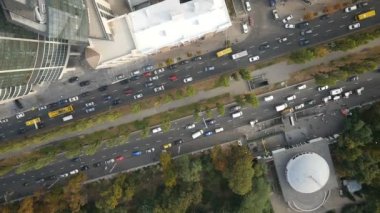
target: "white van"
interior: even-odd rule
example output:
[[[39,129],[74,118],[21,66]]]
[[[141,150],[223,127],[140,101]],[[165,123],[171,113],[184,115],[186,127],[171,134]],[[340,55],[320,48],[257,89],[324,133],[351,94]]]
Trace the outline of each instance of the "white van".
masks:
[[[242,111],[239,111],[231,114],[232,118],[237,118],[242,116],[243,115]]]
[[[222,127],[218,128],[216,128],[215,131],[215,133],[219,133],[224,131],[224,128]]]
[[[73,115],[69,115],[67,116],[66,116],[62,118],[63,122],[65,122],[73,119]]]
[[[195,139],[203,135],[203,130],[200,130],[192,134],[192,138]]]

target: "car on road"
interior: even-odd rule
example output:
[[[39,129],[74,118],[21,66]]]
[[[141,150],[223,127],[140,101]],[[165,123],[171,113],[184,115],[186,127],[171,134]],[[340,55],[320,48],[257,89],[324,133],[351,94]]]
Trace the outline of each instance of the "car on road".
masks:
[[[348,91],[343,94],[343,98],[349,98],[349,96],[353,94],[353,91]]]
[[[138,75],[134,76],[133,76],[129,79],[132,81],[136,81],[140,79],[140,76]]]
[[[151,81],[155,81],[159,79],[159,76],[155,75],[156,76],[151,77],[150,76],[148,80]]]
[[[354,23],[348,26],[348,29],[351,30],[355,29],[360,28],[360,23],[358,22],[356,23]]]
[[[292,29],[296,27],[295,26],[294,24],[285,24],[284,27],[288,29]]]
[[[357,5],[353,5],[351,6],[346,8],[343,10],[347,13],[349,13],[353,11],[357,10],[358,6],[357,8]]]
[[[41,179],[38,179],[35,181],[37,184],[45,182],[45,179],[43,178],[39,178]]]
[[[95,111],[95,107],[90,107],[92,108],[88,108],[84,111],[87,113],[94,112]]]
[[[249,57],[249,62],[252,62],[257,61],[261,58],[258,56],[252,56],[254,57]]]
[[[161,73],[165,72],[165,68],[161,67],[162,68],[159,68],[153,71],[153,74],[157,75]]]
[[[162,131],[161,127],[156,127],[154,128],[150,131],[154,134],[161,132],[162,132]]]
[[[100,92],[103,92],[107,90],[108,88],[108,86],[106,85],[104,85],[98,88],[99,93]]]
[[[324,85],[326,86],[321,86],[316,89],[319,91],[323,91],[328,89],[329,88],[328,85]]]
[[[278,42],[281,43],[288,41],[288,38],[286,37],[282,37],[278,39]]]
[[[193,81],[193,79],[190,75],[189,77],[185,77],[183,80],[184,83],[188,83]]]
[[[184,60],[179,63],[180,65],[184,65],[190,63],[190,61],[188,60]]]
[[[205,121],[207,125],[212,125],[216,124],[216,120],[212,119],[207,120]]]
[[[286,23],[292,19],[293,19],[293,16],[291,14],[289,15],[282,20],[283,23]]]
[[[304,103],[297,105],[294,107],[296,111],[297,110],[304,108],[305,105],[303,104]]]
[[[154,69],[154,66],[149,64],[149,65],[144,66],[143,69],[145,71],[150,71]]]
[[[217,127],[214,131],[215,133],[219,133],[224,131],[224,128],[222,127],[218,128]]]
[[[151,147],[153,148],[146,149],[146,153],[151,153],[155,151],[155,148]]]
[[[169,80],[172,81],[176,81],[178,79],[176,75],[174,74],[173,74],[169,76]]]
[[[171,148],[172,144],[170,143],[166,143],[168,144],[164,144],[163,147],[165,149]]]
[[[86,92],[84,92],[79,95],[81,97],[86,97],[90,95],[90,92],[88,91]]]
[[[274,99],[273,95],[268,96],[264,97],[264,101],[268,102],[273,100]]]
[[[70,103],[71,102],[74,102],[79,100],[79,97],[77,96],[73,96],[75,97],[72,97],[68,99]]]
[[[88,80],[84,81],[83,81],[79,83],[79,86],[82,87],[90,85],[90,81]]]
[[[297,28],[302,29],[306,28],[311,24],[307,21],[303,21],[305,22],[301,22],[297,24]]]
[[[356,89],[356,93],[359,95],[361,95],[363,90],[364,90],[364,87],[359,87],[361,88]]]
[[[136,94],[132,97],[135,99],[139,99],[143,97],[143,94],[141,93],[137,93],[139,94]]]
[[[162,86],[155,87],[154,90],[155,93],[162,91],[166,90],[165,89],[164,85],[160,85]]]
[[[79,171],[78,169],[75,169],[69,172],[70,175],[74,175],[80,172]]]
[[[143,75],[145,77],[149,77],[153,75],[152,72],[144,72]]]
[[[129,79],[123,79],[125,80],[121,80],[119,83],[122,85],[128,84],[131,80]]]
[[[192,57],[192,61],[201,61],[202,59],[202,57],[201,56],[197,56],[193,58]]]
[[[108,101],[112,99],[112,96],[110,95],[105,95],[104,97],[104,101]]]
[[[360,78],[356,75],[357,76],[352,76],[348,78],[348,81],[352,81],[350,82],[354,81],[358,81],[359,79]]]
[[[47,108],[47,106],[45,104],[44,106],[40,106],[38,107],[38,111],[46,110]]]
[[[91,168],[87,165],[84,165],[80,167],[80,170],[83,171],[89,170]]]
[[[342,93],[343,92],[343,88],[336,88],[338,89],[334,89],[330,90],[330,95],[337,95]]]
[[[186,127],[184,128],[189,129],[194,129],[195,128],[195,124],[194,123],[186,125]]]
[[[154,86],[154,83],[151,81],[145,83],[145,87],[150,88]]]
[[[7,123],[9,120],[6,118],[4,118],[0,120],[0,123]]]
[[[22,112],[16,114],[16,119],[19,119],[25,117],[25,114]]]
[[[310,105],[314,105],[316,102],[316,100],[312,99],[307,101],[306,100],[306,104]]]
[[[293,95],[289,96],[285,99],[287,99],[287,101],[291,101],[296,99],[296,95]]]
[[[279,19],[278,11],[275,9],[271,11],[273,12],[272,13],[275,20]]]
[[[333,97],[333,101],[336,101],[340,99],[342,97],[339,95],[337,95]]]
[[[206,131],[205,133],[204,131],[204,136],[210,136],[214,134],[214,132],[212,131]]]
[[[116,162],[117,161],[121,161],[124,160],[124,156],[120,156],[122,155],[115,157]]]
[[[133,93],[133,89],[131,88],[126,88],[125,90],[124,88],[124,93],[127,95],[132,95]]]
[[[85,104],[85,107],[88,107],[95,106],[95,103],[93,102],[89,102]]]
[[[112,159],[109,159],[105,161],[105,165],[107,165],[115,163],[115,159],[114,158],[110,158]]]
[[[75,76],[71,77],[68,79],[69,84],[70,83],[73,83],[79,80],[79,77]]]
[[[178,66],[178,64],[172,64],[167,67],[167,68],[171,70],[173,70],[177,68]]]
[[[305,84],[304,84],[297,86],[297,88],[298,90],[302,90],[307,88],[307,85]]]
[[[243,33],[246,33],[244,34],[248,33],[249,29],[248,31],[248,24],[246,23],[242,23],[242,27]]]
[[[268,43],[263,43],[265,44],[261,44],[259,47],[259,50],[265,50],[270,48],[270,44]]]
[[[63,173],[58,176],[61,178],[65,178],[69,176],[69,174],[67,173]]]
[[[232,119],[233,118],[237,118],[242,116],[243,114],[243,112],[242,111],[238,111],[231,114]]]
[[[325,97],[321,100],[324,100],[322,101],[326,103],[330,100],[332,100],[332,96],[328,96],[326,97]]]
[[[132,156],[141,156],[142,154],[142,152],[137,150],[138,151],[133,151],[132,154]]]
[[[124,74],[120,74],[116,76],[115,77],[115,78],[118,82],[118,80],[122,80],[126,77],[125,76]]]
[[[206,73],[208,71],[214,71],[215,70],[215,66],[209,66],[205,67],[205,69]]]
[[[68,103],[70,101],[67,99],[61,99],[58,103],[59,105],[63,105]]]
[[[95,167],[99,167],[103,164],[101,162],[97,162],[92,165]]]
[[[233,112],[239,111],[243,108],[241,106],[237,105],[236,106],[232,106],[230,109],[231,114]]]
[[[111,104],[115,106],[116,105],[117,105],[121,103],[121,99],[117,98],[119,99],[114,99]]]
[[[139,70],[135,70],[131,72],[131,76],[137,76],[141,75],[141,71]]]
[[[367,2],[361,2],[356,5],[360,8],[368,6],[370,4]]]
[[[310,40],[306,39],[304,40],[300,40],[299,43],[300,46],[304,46],[310,44]]]
[[[248,0],[246,0],[245,3],[246,10],[248,11],[248,12],[252,10],[250,3]]]
[[[313,32],[313,30],[311,29],[306,29],[308,30],[304,30],[299,33],[301,34],[299,35],[304,36],[308,34],[312,34]]]
[[[175,140],[174,143],[173,141],[174,145],[179,145],[183,143],[183,140],[181,139],[177,139],[179,140]]]

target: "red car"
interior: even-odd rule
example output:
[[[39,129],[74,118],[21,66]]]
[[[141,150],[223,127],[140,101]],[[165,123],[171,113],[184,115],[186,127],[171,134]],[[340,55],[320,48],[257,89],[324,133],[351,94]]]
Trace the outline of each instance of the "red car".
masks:
[[[124,157],[122,156],[118,156],[114,159],[117,161],[121,161],[124,160]]]
[[[173,74],[169,76],[169,80],[174,81],[178,80],[177,79],[177,76],[174,74]]]
[[[128,88],[124,90],[124,93],[127,95],[131,95],[133,93],[133,89],[132,88]]]
[[[152,76],[152,72],[147,72],[143,73],[144,78],[145,77],[149,77]]]

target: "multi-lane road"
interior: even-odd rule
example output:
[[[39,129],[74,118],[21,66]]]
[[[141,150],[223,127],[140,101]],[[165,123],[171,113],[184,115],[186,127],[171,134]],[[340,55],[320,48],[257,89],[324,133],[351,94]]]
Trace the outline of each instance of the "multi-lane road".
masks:
[[[106,175],[116,173],[148,164],[157,161],[163,149],[163,145],[171,143],[172,147],[166,150],[174,156],[181,154],[189,153],[215,145],[234,140],[242,136],[242,132],[236,130],[241,127],[255,131],[259,129],[249,127],[249,122],[257,119],[260,123],[272,118],[281,116],[281,114],[275,111],[275,106],[285,103],[293,107],[302,103],[306,103],[310,100],[315,100],[314,105],[306,105],[304,110],[310,110],[323,107],[326,108],[326,113],[334,112],[342,106],[350,107],[359,105],[365,102],[373,100],[379,96],[378,92],[380,88],[380,73],[376,72],[360,76],[359,81],[349,82],[343,82],[333,88],[342,87],[344,91],[354,91],[350,98],[342,98],[324,105],[322,99],[329,95],[330,90],[318,91],[315,85],[308,83],[306,89],[298,90],[295,86],[272,92],[274,99],[269,102],[262,101],[260,106],[256,109],[249,107],[242,107],[243,116],[233,119],[228,112],[225,116],[215,115],[214,117],[216,124],[206,126],[203,121],[195,122],[193,118],[189,117],[183,118],[173,122],[169,132],[152,134],[146,138],[141,138],[140,134],[131,134],[127,144],[112,148],[105,148],[92,156],[81,156],[81,162],[75,162],[62,156],[53,164],[36,171],[32,171],[17,175],[13,173],[0,177],[0,194],[8,194],[10,199],[14,199],[29,194],[34,190],[42,186],[47,187],[60,182],[65,181],[66,177],[60,178],[61,174],[67,173],[76,169],[80,170],[81,166],[88,165],[89,169],[85,171],[90,179],[97,178]],[[225,131],[208,136],[203,136],[198,139],[193,140],[191,136],[193,132],[201,129],[205,131],[213,131],[218,127],[223,127]],[[105,161],[116,158],[118,156],[124,156],[123,160],[114,162],[106,165]],[[361,96],[355,94],[355,90],[361,87],[365,88]],[[285,98],[291,95],[296,95],[296,99],[288,102]],[[195,123],[195,128],[190,130],[186,129],[185,126],[192,123]],[[178,139],[182,139],[183,143],[176,146],[173,142]],[[134,151],[141,151],[141,156],[132,156]],[[315,132],[315,136],[328,136],[318,132]],[[92,166],[100,161],[100,166],[96,167]],[[147,152],[147,150],[154,148],[154,152]],[[46,177],[51,177],[50,181]],[[40,181],[42,177],[45,181]],[[27,186],[23,185],[28,182]],[[36,180],[40,180],[37,184]],[[337,131],[333,129],[330,131]]]
[[[165,72],[158,75],[158,80],[153,81],[153,87],[151,88],[144,86],[148,79],[142,76],[137,80],[124,85],[117,83],[109,86],[107,90],[102,92],[95,90],[91,91],[87,97],[81,97],[78,93],[73,95],[79,95],[79,101],[73,103],[75,111],[73,112],[74,120],[86,117],[91,116],[95,113],[106,111],[114,107],[111,102],[116,99],[120,99],[122,104],[129,104],[137,100],[132,97],[138,93],[142,93],[144,98],[156,95],[153,88],[164,84],[165,90],[175,89],[185,85],[183,78],[191,76],[194,82],[203,80],[209,77],[240,68],[249,65],[248,56],[237,60],[233,60],[229,57],[216,58],[214,53],[210,53],[202,56],[202,60],[198,61],[191,61],[187,64],[180,64],[175,68],[170,70],[167,67]],[[277,25],[278,29],[275,33],[269,32],[267,36],[260,36],[260,40],[254,36],[265,33],[264,26],[260,26],[259,21],[255,21],[254,29],[246,40],[240,43],[233,45],[234,52],[247,49],[250,56],[260,55],[260,60],[269,59],[292,51],[295,49],[300,48],[299,41],[302,36],[300,35],[301,29],[285,29],[281,20],[273,21],[273,25]],[[357,10],[350,13],[338,12],[332,15],[326,20],[317,19],[310,22],[309,28],[313,30],[312,34],[305,36],[310,41],[312,45],[345,35],[354,31],[348,29],[348,25],[353,23],[355,15],[371,8],[380,8],[380,2],[372,1],[369,6]],[[4,141],[15,138],[34,134],[41,130],[36,130],[34,126],[26,127],[24,122],[33,118],[40,117],[46,128],[52,128],[63,124],[61,117],[51,119],[47,116],[47,112],[53,109],[49,109],[40,111],[36,110],[25,111],[25,117],[18,119],[14,116],[7,118],[8,122],[0,124],[0,140]],[[380,16],[375,17],[361,22],[362,29],[380,23]],[[262,15],[269,16],[268,10],[255,10],[254,19],[259,20]],[[95,112],[86,113],[85,103],[95,102]],[[259,46],[264,43],[268,43],[271,48],[260,51]],[[205,71],[206,66],[213,66],[217,69],[213,71]],[[288,37],[287,41],[283,43],[278,42],[279,37]],[[178,80],[174,81],[169,80],[169,77],[174,74]],[[105,101],[104,97],[108,95],[112,96],[111,100]],[[128,95],[124,93],[128,88],[132,94]],[[78,82],[76,82],[69,87],[77,87]]]

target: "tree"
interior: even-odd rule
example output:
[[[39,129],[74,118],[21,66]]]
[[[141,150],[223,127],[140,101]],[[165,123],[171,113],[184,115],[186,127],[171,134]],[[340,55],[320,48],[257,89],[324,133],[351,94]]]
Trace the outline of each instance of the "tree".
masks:
[[[228,75],[224,74],[222,75],[221,75],[216,83],[216,86],[221,86],[228,87],[230,84],[230,79]]]
[[[171,122],[169,117],[165,117],[164,120],[161,125],[164,132],[168,132],[170,130],[171,126]]]
[[[172,161],[170,153],[164,152],[160,154],[160,162],[163,172],[164,183],[166,187],[171,188],[173,188],[176,184],[177,173],[175,172],[174,167],[172,164]]]
[[[328,5],[324,7],[323,12],[327,14],[332,14],[335,10],[333,5]]]
[[[176,160],[175,162],[176,166],[176,170],[178,174],[178,177],[184,181],[185,182],[198,182],[200,179],[200,173],[202,170],[202,165],[200,161],[201,160],[198,160],[190,161],[189,157],[186,155],[184,155]]]
[[[221,148],[221,146],[217,145],[218,146],[214,146],[210,154],[215,170],[220,171],[223,173],[227,168],[228,163],[226,155]]]
[[[329,54],[329,50],[326,47],[320,46],[313,48],[313,53],[315,57],[323,57]]]
[[[225,114],[225,109],[223,105],[218,102],[217,104],[216,102],[216,107],[219,114],[222,116]]]
[[[267,212],[269,213],[271,209],[270,204],[270,186],[267,182],[263,177],[254,180],[253,188],[251,192],[244,196],[238,212],[241,213],[262,213]]]
[[[165,62],[167,65],[168,66],[174,64],[174,59],[172,58],[167,58]]]
[[[291,61],[293,61],[295,63],[301,64],[311,60],[315,57],[314,56],[313,52],[309,49],[302,49],[295,52],[291,53],[289,57]]]
[[[245,100],[242,96],[238,95],[236,96],[235,97],[235,101],[237,104],[243,106],[241,105],[245,105]]]
[[[331,48],[333,49],[331,50],[337,51],[342,50],[340,51],[345,51],[355,48],[357,45],[355,41],[356,40],[354,40],[350,38],[345,38],[340,40],[339,40],[335,42],[335,46]]]
[[[72,212],[79,212],[81,207],[82,206],[86,204],[86,198],[83,192],[82,184],[87,178],[87,176],[83,173],[79,173],[71,179],[69,181],[65,188],[63,190],[63,197],[67,203],[69,208]]]
[[[207,105],[205,108],[205,112],[207,117],[210,118],[212,117],[212,111]]]
[[[160,156],[160,164],[163,170],[167,170],[171,167],[172,163],[171,155],[167,152],[162,152]]]
[[[241,74],[242,79],[246,80],[248,80],[246,81],[251,80],[251,78],[252,78],[250,73],[248,69],[240,69],[239,72],[240,76]]]
[[[304,16],[304,20],[310,21],[311,20],[315,18],[314,12],[307,12]]]
[[[259,105],[259,101],[257,97],[258,96],[256,96],[253,94],[248,94],[244,95],[244,96],[246,103],[250,104],[251,105],[253,106],[251,107],[257,108]]]
[[[21,201],[20,206],[18,210],[18,213],[33,213],[34,211],[34,206],[33,208],[34,204],[33,197],[30,196],[25,198]]]

